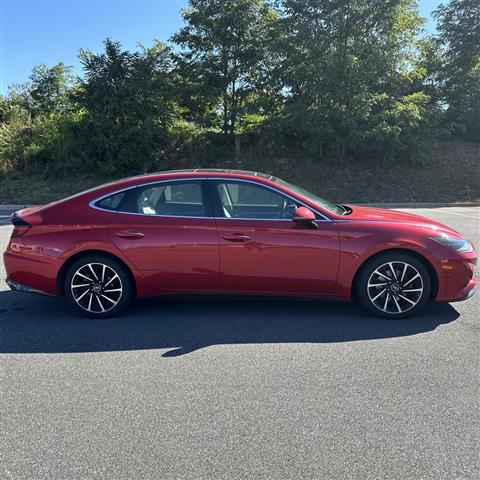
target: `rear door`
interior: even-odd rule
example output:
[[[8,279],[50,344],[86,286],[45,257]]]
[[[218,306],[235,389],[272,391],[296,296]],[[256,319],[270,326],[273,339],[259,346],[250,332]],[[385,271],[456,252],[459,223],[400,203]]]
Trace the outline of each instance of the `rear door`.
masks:
[[[219,239],[220,263],[220,287],[223,291],[245,293],[285,294],[317,296],[331,296],[335,294],[339,257],[339,238],[337,228],[334,222],[325,218],[317,218],[318,230],[294,223],[291,216],[300,202],[276,190],[255,182],[230,179],[221,180],[211,179],[212,200],[216,206],[215,210]]]
[[[109,234],[112,241],[139,271],[157,288],[159,293],[176,292],[210,292],[218,290],[219,261],[219,249],[216,228],[206,187],[206,180],[183,179],[159,182],[135,188],[128,192],[127,197],[121,204],[115,217],[116,224],[109,229]]]

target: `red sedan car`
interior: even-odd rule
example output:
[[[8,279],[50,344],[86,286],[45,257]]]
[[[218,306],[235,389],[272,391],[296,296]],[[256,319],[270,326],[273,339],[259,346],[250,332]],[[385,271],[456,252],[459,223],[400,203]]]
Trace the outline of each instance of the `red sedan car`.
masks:
[[[476,254],[471,243],[450,227],[416,215],[373,208],[332,204],[301,188],[269,175],[243,171],[198,169],[137,176],[108,184],[41,207],[23,209],[11,216],[14,228],[4,259],[8,285],[14,290],[66,296],[71,304],[90,317],[102,318],[121,312],[134,298],[178,294],[227,294],[293,296],[348,300],[354,295],[370,313],[390,318],[402,318],[419,312],[429,300],[456,301],[468,299],[474,293]]]

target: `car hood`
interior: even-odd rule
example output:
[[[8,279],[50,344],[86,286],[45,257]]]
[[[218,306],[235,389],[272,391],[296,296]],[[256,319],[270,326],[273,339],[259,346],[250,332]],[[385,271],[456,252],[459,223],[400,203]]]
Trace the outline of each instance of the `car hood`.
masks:
[[[409,213],[393,210],[361,206],[349,205],[352,211],[349,215],[345,216],[345,221],[360,221],[408,224],[414,224],[423,227],[428,230],[441,231],[448,234],[453,234],[457,236],[461,236],[460,234],[450,227],[434,220],[421,216]]]

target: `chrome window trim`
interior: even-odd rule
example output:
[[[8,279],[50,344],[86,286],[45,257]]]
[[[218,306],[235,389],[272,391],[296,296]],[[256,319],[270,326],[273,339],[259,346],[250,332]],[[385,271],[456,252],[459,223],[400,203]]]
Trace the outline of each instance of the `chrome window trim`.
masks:
[[[89,202],[89,208],[114,214],[133,215],[163,218],[179,218],[202,219],[236,220],[249,221],[276,221],[291,222],[291,219],[276,219],[254,218],[236,218],[208,216],[190,216],[168,215],[147,214],[134,212],[127,212],[116,210],[105,209],[97,206],[94,204],[108,197],[131,190],[142,187],[159,184],[177,182],[206,181],[215,181],[220,180],[227,181],[248,183],[269,189],[280,195],[288,198],[311,210],[322,218],[315,220],[318,222],[335,222],[322,213],[295,197],[263,183],[241,178],[223,177],[213,177],[206,177],[184,178],[159,180],[152,182],[132,186],[112,192],[97,198]]]

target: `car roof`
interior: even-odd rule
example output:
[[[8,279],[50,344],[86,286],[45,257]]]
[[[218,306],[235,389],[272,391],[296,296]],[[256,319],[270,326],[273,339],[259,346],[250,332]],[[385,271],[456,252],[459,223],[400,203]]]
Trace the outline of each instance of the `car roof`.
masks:
[[[152,173],[147,173],[120,179],[99,187],[99,189],[106,187],[107,190],[112,190],[114,187],[119,188],[127,188],[134,185],[140,185],[170,179],[217,177],[241,178],[261,181],[265,183],[277,181],[277,177],[268,174],[252,171],[232,169],[195,168],[197,169],[185,169],[171,170]]]
[[[50,205],[74,200],[78,198],[86,198],[91,199],[136,186],[139,186],[164,180],[175,179],[188,179],[197,177],[201,178],[210,177],[218,177],[227,176],[233,178],[243,178],[256,179],[265,183],[272,182],[276,180],[275,176],[257,172],[233,169],[219,169],[197,168],[195,169],[181,169],[142,174],[115,180],[75,194],[52,203]]]
[[[162,171],[161,172],[147,173],[133,177],[135,178],[144,177],[150,178],[149,177],[155,178],[166,175],[182,174],[194,176],[203,176],[206,174],[215,176],[219,176],[223,175],[257,177],[269,180],[273,180],[277,178],[272,175],[259,172],[237,169],[202,168],[196,168],[194,169],[181,169]]]

